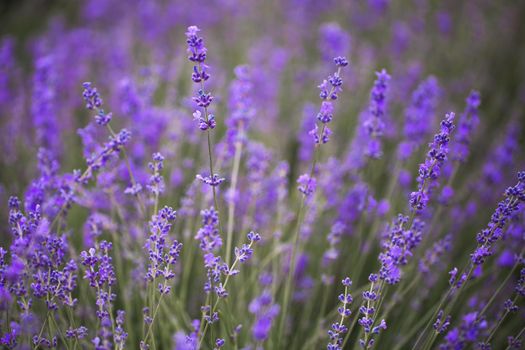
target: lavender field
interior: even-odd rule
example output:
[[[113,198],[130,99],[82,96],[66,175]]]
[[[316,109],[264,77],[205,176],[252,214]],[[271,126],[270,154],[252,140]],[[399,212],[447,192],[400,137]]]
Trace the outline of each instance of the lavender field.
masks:
[[[272,350],[291,349],[480,350],[525,349],[525,3],[519,1],[391,0],[77,0],[4,1],[0,8],[0,348],[5,349]]]

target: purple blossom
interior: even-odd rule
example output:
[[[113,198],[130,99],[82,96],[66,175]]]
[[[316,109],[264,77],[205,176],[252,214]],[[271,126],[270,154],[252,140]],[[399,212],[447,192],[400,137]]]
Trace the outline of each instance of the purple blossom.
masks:
[[[452,145],[452,153],[454,160],[465,162],[469,154],[469,148],[473,132],[479,123],[478,110],[481,101],[479,92],[473,90],[466,99],[466,108],[459,120],[457,133],[455,141]]]
[[[405,140],[399,144],[398,155],[401,160],[407,160],[415,150],[422,145],[424,141],[429,135],[432,129],[434,122],[434,117],[436,106],[437,98],[439,94],[439,87],[435,77],[429,77],[419,85],[412,95],[410,105],[405,112],[405,118],[404,132]]]
[[[113,266],[112,258],[109,254],[112,249],[112,243],[105,241],[101,241],[97,248],[91,248],[87,251],[82,251],[80,255],[81,263],[85,268],[84,278],[88,280],[90,285],[96,291],[96,315],[100,322],[98,332],[98,336],[92,339],[92,343],[98,348],[110,348],[112,345],[112,334],[111,330],[112,326],[111,315],[112,305],[116,295],[111,291],[111,287],[116,283],[116,277]]]
[[[338,99],[338,93],[342,91],[341,87],[343,83],[341,76],[341,69],[347,66],[348,62],[346,58],[338,56],[334,58],[334,62],[337,68],[337,71],[324,80],[318,87],[320,90],[320,97],[323,101],[319,112],[317,115],[317,119],[322,125],[320,134],[318,131],[319,127],[315,124],[314,128],[308,133],[313,136],[315,146],[316,145],[328,143],[331,131],[326,124],[331,123],[333,116],[332,114],[334,109],[333,105],[331,101]]]
[[[269,289],[265,289],[260,295],[251,301],[248,308],[249,312],[255,315],[255,320],[252,329],[252,335],[255,341],[262,342],[268,338],[274,319],[278,315],[280,310],[279,305],[274,303],[271,293]]]
[[[448,146],[451,133],[454,129],[453,121],[454,117],[454,113],[449,113],[441,123],[441,132],[435,135],[433,142],[428,145],[430,149],[424,163],[420,164],[419,171],[419,175],[417,179],[418,183],[418,191],[410,193],[410,204],[413,211],[421,211],[426,208],[429,200],[429,195],[432,188],[436,185],[436,181],[440,174],[441,169],[447,157],[449,150]]]
[[[321,26],[319,31],[320,33],[319,45],[319,49],[324,59],[327,61],[334,57],[347,55],[350,50],[350,37],[348,33],[335,22],[329,22],[331,23],[326,23]]]
[[[314,192],[315,192],[317,180],[313,177],[311,177],[307,174],[303,174],[298,178],[297,183],[299,184],[298,189],[303,194],[308,197],[309,196]]]
[[[220,177],[218,174],[213,174],[213,176],[203,176],[199,174],[195,176],[197,177],[195,178],[206,184],[212,187],[216,187],[218,186],[225,181],[225,178]]]
[[[375,80],[373,89],[371,90],[370,97],[370,104],[367,119],[362,123],[367,136],[367,144],[364,153],[367,157],[374,159],[380,158],[383,153],[380,139],[383,135],[385,124],[384,118],[386,111],[386,95],[388,88],[388,83],[390,79],[390,75],[384,69],[380,72],[376,72],[377,79]]]
[[[485,259],[493,254],[492,249],[493,244],[501,238],[503,234],[503,229],[513,214],[519,210],[523,201],[525,201],[525,172],[518,172],[518,183],[514,186],[507,188],[504,199],[500,201],[487,226],[477,234],[476,239],[478,243],[477,247],[471,255],[471,260],[474,265],[480,265],[484,263]]]
[[[146,242],[145,247],[148,253],[149,259],[149,263],[147,268],[146,279],[150,282],[155,282],[159,276],[163,281],[163,286],[160,290],[161,294],[166,294],[170,291],[167,285],[168,281],[175,277],[174,266],[177,262],[182,248],[182,244],[175,240],[171,244],[166,241],[174,220],[176,219],[176,212],[171,208],[166,206],[160,210],[157,214],[153,216],[149,224],[151,234]]]
[[[230,115],[226,120],[226,124],[228,128],[227,137],[228,148],[230,157],[234,154],[235,145],[237,142],[246,143],[246,133],[256,112],[252,95],[254,92],[254,87],[251,68],[245,65],[235,67],[234,71],[236,79],[230,85],[229,91],[230,95],[229,103]]]
[[[332,323],[331,327],[328,331],[329,341],[330,341],[326,348],[329,350],[341,350],[343,343],[343,335],[348,332],[348,328],[344,324],[344,320],[351,316],[351,311],[349,307],[353,300],[352,296],[349,294],[348,289],[352,284],[352,282],[350,278],[347,277],[342,280],[342,284],[345,288],[345,293],[338,296],[339,301],[342,305],[338,307],[338,313],[340,317],[339,322]]]
[[[35,65],[35,72],[33,80],[33,92],[31,110],[33,117],[37,141],[40,146],[50,151],[56,155],[59,155],[60,150],[60,125],[57,116],[58,112],[57,103],[57,79],[57,66],[56,57],[52,55],[37,58]]]

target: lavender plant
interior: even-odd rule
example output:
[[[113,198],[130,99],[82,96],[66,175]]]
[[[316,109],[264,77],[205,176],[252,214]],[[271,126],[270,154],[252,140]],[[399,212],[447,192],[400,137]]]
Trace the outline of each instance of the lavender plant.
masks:
[[[174,349],[178,350],[223,349],[441,349],[521,349],[524,343],[525,249],[525,180],[523,144],[523,84],[524,60],[507,58],[522,55],[522,47],[515,48],[524,9],[517,4],[481,0],[474,6],[418,1],[408,4],[386,1],[226,1],[212,2],[91,0],[78,2],[42,15],[31,6],[0,13],[0,89],[0,348],[5,349]],[[23,16],[34,19],[35,27],[22,29],[11,22]],[[506,81],[497,67],[511,73]]]

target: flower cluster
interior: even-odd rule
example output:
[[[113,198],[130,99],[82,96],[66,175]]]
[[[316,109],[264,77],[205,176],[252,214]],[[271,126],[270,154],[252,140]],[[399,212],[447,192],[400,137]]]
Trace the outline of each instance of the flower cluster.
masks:
[[[317,183],[316,178],[312,177],[307,174],[303,174],[298,178],[297,183],[299,184],[298,189],[303,195],[307,197],[311,195],[315,191]]]
[[[395,284],[399,282],[401,278],[401,272],[400,267],[407,264],[408,260],[412,255],[412,251],[421,241],[421,237],[424,225],[419,219],[415,219],[410,224],[408,216],[399,215],[389,230],[384,245],[384,251],[379,254],[379,259],[381,263],[381,267],[379,273],[380,278],[389,284]]]
[[[320,133],[319,131],[319,127],[316,122],[315,127],[309,133],[313,136],[315,145],[324,144],[328,142],[331,131],[326,125],[332,121],[334,108],[332,101],[338,99],[338,93],[342,91],[342,87],[343,81],[341,77],[341,69],[347,66],[349,61],[344,57],[339,56],[334,58],[334,62],[337,68],[337,71],[324,80],[318,87],[320,90],[320,97],[322,100],[320,111],[317,115],[317,119],[322,125]]]
[[[331,328],[328,332],[330,342],[327,347],[328,350],[341,350],[343,345],[343,340],[342,335],[348,332],[348,328],[343,324],[346,318],[350,317],[351,313],[350,306],[353,301],[353,297],[349,294],[348,289],[352,284],[352,282],[350,278],[347,277],[341,281],[345,289],[344,294],[340,294],[338,298],[342,306],[338,307],[338,312],[340,316],[340,321],[332,323]]]
[[[267,340],[275,318],[279,313],[280,307],[273,302],[271,291],[269,289],[265,289],[260,295],[251,301],[248,308],[249,312],[255,315],[255,320],[252,329],[252,335],[256,342],[261,342]]]
[[[405,112],[405,123],[403,131],[405,140],[400,143],[398,150],[398,156],[400,160],[406,160],[412,155],[415,150],[422,145],[425,139],[429,136],[434,120],[437,98],[439,94],[439,86],[435,77],[429,77],[419,85],[412,95],[410,105]]]
[[[86,104],[86,108],[92,110],[96,109],[98,114],[95,117],[96,123],[102,126],[106,126],[110,134],[108,142],[104,143],[102,147],[93,146],[94,150],[86,158],[87,168],[82,174],[78,169],[74,173],[75,181],[85,184],[92,178],[94,173],[106,165],[111,158],[122,150],[131,139],[131,132],[126,129],[122,129],[116,134],[109,125],[111,118],[111,113],[106,114],[102,108],[102,100],[97,89],[89,81],[82,84],[84,88],[83,95]]]
[[[503,234],[503,229],[513,214],[521,208],[521,203],[525,201],[525,172],[518,172],[518,183],[514,186],[508,188],[505,192],[505,197],[498,205],[494,213],[492,214],[491,219],[487,227],[477,234],[476,240],[477,238],[478,245],[474,252],[470,255],[472,263],[475,265],[480,265],[484,263],[486,258],[492,254],[492,247],[495,242],[502,238]]]
[[[358,319],[358,323],[362,326],[365,334],[364,338],[359,339],[360,345],[365,349],[367,349],[373,345],[375,341],[372,335],[377,335],[381,330],[385,330],[387,327],[386,322],[383,318],[378,325],[375,324],[376,315],[379,311],[374,306],[380,297],[377,284],[379,277],[377,274],[369,274],[368,280],[370,283],[370,289],[365,291],[362,293],[363,303],[359,308],[359,312],[362,316]]]
[[[210,76],[208,72],[208,66],[204,63],[207,56],[207,50],[204,44],[203,38],[199,36],[200,29],[196,26],[190,26],[187,28],[186,37],[188,59],[194,63],[192,77],[193,82],[200,85],[200,87],[193,99],[196,104],[204,109],[204,116],[201,117],[201,111],[195,111],[194,118],[198,121],[200,129],[204,131],[206,130],[215,128],[215,119],[213,115],[208,115],[207,109],[213,100],[211,93],[206,93],[204,90],[204,82],[208,80]]]
[[[148,167],[151,172],[151,176],[148,180],[147,187],[148,191],[154,195],[154,196],[158,196],[164,192],[165,185],[164,180],[161,174],[160,174],[163,168],[164,157],[158,152],[153,154],[153,162],[148,163]]]
[[[439,348],[445,350],[459,349],[464,348],[467,343],[474,343],[479,340],[480,335],[487,327],[487,323],[485,320],[479,319],[477,312],[472,312],[463,316],[461,322],[460,326],[452,329],[444,336],[444,341]]]
[[[117,295],[112,291],[112,287],[116,282],[116,277],[113,266],[112,258],[110,255],[113,245],[111,242],[101,241],[97,248],[91,248],[87,251],[82,251],[80,255],[81,263],[85,268],[84,278],[88,280],[91,287],[95,290],[96,296],[96,315],[100,323],[100,327],[97,336],[92,339],[92,343],[98,348],[111,348],[113,337],[112,330],[113,324],[112,305]]]
[[[51,310],[58,310],[57,302],[60,301],[65,305],[72,307],[76,305],[77,299],[73,297],[72,293],[76,287],[77,271],[77,266],[74,260],[64,261],[68,248],[64,237],[48,236],[35,237],[36,242],[36,246],[33,253],[29,257],[29,265],[33,272],[33,278],[34,282],[31,285],[31,289],[34,296],[40,298],[45,298],[46,307]]]
[[[478,111],[481,101],[480,94],[476,91],[472,91],[466,99],[466,108],[459,120],[457,133],[453,147],[452,155],[454,160],[465,162],[468,157],[471,139],[473,135],[474,130],[479,123]]]
[[[177,262],[182,248],[182,244],[175,240],[171,244],[167,243],[167,236],[171,229],[173,221],[176,219],[176,213],[171,207],[163,207],[157,214],[153,216],[149,224],[151,234],[146,242],[145,247],[148,253],[149,261],[146,274],[146,279],[150,282],[155,282],[159,276],[164,282],[158,284],[158,290],[160,294],[168,294],[171,289],[167,282],[175,277],[174,266]]]
[[[453,120],[454,120],[454,113],[449,113],[441,123],[441,132],[435,135],[433,142],[429,144],[430,149],[424,163],[420,164],[419,169],[419,175],[417,179],[418,183],[418,190],[410,194],[410,205],[412,209],[417,212],[423,210],[427,207],[429,199],[429,193],[436,184],[436,181],[440,174],[440,171],[447,157],[449,150],[448,145],[450,140],[450,136],[454,128]]]
[[[251,68],[245,65],[235,67],[234,71],[236,79],[230,84],[230,96],[229,105],[231,112],[230,116],[226,120],[226,125],[228,126],[227,139],[230,155],[232,157],[236,142],[246,142],[246,131],[247,131],[251,121],[255,115],[256,111],[254,107],[254,100],[252,96],[254,92],[254,87]]]
[[[370,104],[367,119],[364,121],[363,126],[366,131],[367,137],[367,145],[364,152],[366,156],[375,159],[380,158],[383,153],[381,143],[381,138],[383,134],[385,126],[385,122],[384,118],[386,110],[386,95],[388,88],[388,83],[391,77],[384,69],[381,71],[376,73],[377,78],[374,83],[374,86],[370,94]]]

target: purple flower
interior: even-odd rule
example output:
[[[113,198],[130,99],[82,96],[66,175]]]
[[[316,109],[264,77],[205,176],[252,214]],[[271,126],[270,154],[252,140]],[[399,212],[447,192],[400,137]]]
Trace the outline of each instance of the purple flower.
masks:
[[[193,62],[202,63],[206,60],[206,54],[207,50],[204,44],[203,38],[198,36],[200,29],[196,26],[189,26],[187,29],[186,35],[188,47],[187,51],[188,55],[188,59]],[[208,80],[206,79],[203,78],[203,80]]]
[[[200,228],[195,238],[200,241],[200,247],[204,253],[211,253],[219,249],[222,245],[222,239],[219,234],[218,225],[219,220],[218,216],[218,212],[212,207],[210,209],[206,209],[201,211],[202,223],[203,226]]]
[[[301,193],[308,197],[309,196],[315,191],[316,187],[316,179],[313,177],[311,177],[307,174],[303,174],[298,178],[297,183],[299,184],[298,189]]]
[[[99,93],[96,87],[93,86],[91,82],[85,82],[82,84],[84,89],[82,94],[84,99],[86,103],[86,108],[91,110],[98,109],[102,107],[103,101],[101,98]]]
[[[166,294],[170,292],[167,286],[168,281],[175,277],[174,266],[177,262],[182,248],[182,244],[175,240],[170,244],[166,242],[167,236],[171,229],[173,221],[176,219],[176,212],[171,208],[166,206],[160,210],[157,214],[153,216],[149,224],[151,234],[146,242],[145,247],[148,253],[149,258],[149,262],[146,275],[146,279],[151,282],[155,282],[158,277],[162,277],[164,285],[160,288],[161,294]]]
[[[492,245],[502,237],[503,233],[503,229],[508,221],[512,216],[516,212],[520,209],[520,205],[525,199],[525,172],[518,172],[518,183],[514,186],[507,188],[504,199],[500,201],[487,226],[477,234],[476,240],[477,238],[478,245],[474,252],[471,255],[471,260],[474,265],[479,265],[483,264],[486,258],[492,255]]]
[[[324,59],[327,61],[334,57],[348,54],[350,50],[350,37],[348,33],[341,28],[338,24],[334,22],[329,22],[331,23],[326,23],[321,26],[319,32],[320,32],[319,49]]]
[[[452,145],[452,153],[454,160],[463,162],[467,159],[469,152],[470,140],[472,137],[473,132],[479,123],[478,110],[481,101],[479,92],[473,90],[466,99],[466,108],[459,120],[457,133],[455,141]]]
[[[429,144],[430,149],[424,163],[420,164],[419,169],[419,175],[417,179],[418,183],[418,191],[410,193],[410,204],[413,211],[421,211],[425,209],[429,200],[429,193],[436,184],[436,181],[440,174],[440,171],[447,157],[449,150],[448,146],[450,139],[450,135],[454,128],[453,121],[454,117],[454,113],[449,113],[441,123],[441,132],[435,135],[433,142]]]
[[[329,344],[327,345],[327,349],[332,350],[341,350],[343,343],[343,335],[348,332],[348,328],[343,324],[346,318],[350,317],[351,313],[349,306],[353,301],[353,297],[349,294],[348,289],[352,283],[351,279],[347,277],[342,280],[342,284],[345,288],[344,294],[340,294],[338,297],[339,301],[342,305],[338,307],[338,313],[340,317],[339,322],[332,323],[331,327],[328,331],[329,340]]]
[[[252,335],[255,341],[262,342],[268,338],[272,327],[273,321],[279,313],[280,309],[279,305],[274,303],[270,289],[265,289],[260,295],[251,301],[248,308],[249,312],[255,315],[255,320],[252,329]]]
[[[230,96],[229,103],[230,115],[226,120],[226,125],[228,126],[227,137],[229,156],[232,157],[235,151],[235,146],[237,142],[246,143],[246,132],[252,119],[255,115],[256,111],[254,107],[254,101],[252,96],[254,88],[252,73],[250,67],[243,65],[235,67],[234,71],[236,78],[231,84],[229,90]]]
[[[411,104],[405,111],[406,119],[405,118],[404,132],[405,140],[399,146],[398,151],[398,155],[401,160],[405,160],[409,158],[416,149],[420,147],[431,131],[434,123],[434,117],[437,99],[439,92],[439,87],[436,78],[431,76],[421,83],[413,93]]]
[[[339,57],[334,58],[334,63],[336,64],[337,70],[319,85],[320,93],[320,97],[323,101],[319,112],[317,115],[317,120],[323,124],[319,135],[318,127],[317,123],[309,133],[309,134],[313,136],[314,142],[316,146],[322,143],[324,144],[328,142],[331,131],[326,125],[332,121],[334,108],[331,100],[336,100],[338,96],[338,93],[342,91],[341,87],[343,83],[341,76],[341,69],[348,65],[346,58],[337,56]]]
[[[38,145],[47,149],[57,156],[61,150],[60,137],[60,125],[57,117],[58,111],[57,95],[58,81],[57,71],[58,71],[56,55],[48,55],[50,56],[39,57],[35,63],[35,72],[33,80],[33,90],[31,110],[36,131],[36,137]]]
[[[412,255],[412,250],[421,242],[421,235],[424,224],[419,219],[415,219],[413,222],[409,223],[409,218],[400,214],[397,219],[388,231],[387,239],[384,244],[384,251],[379,254],[379,258],[381,265],[379,276],[389,284],[394,284],[398,283],[401,277],[401,272],[400,267],[407,264],[408,260]]]
[[[380,72],[376,72],[377,79],[375,80],[373,89],[371,90],[370,99],[370,104],[367,119],[362,123],[367,136],[367,146],[365,149],[364,154],[369,157],[375,159],[380,158],[383,153],[380,139],[382,137],[385,126],[385,122],[384,118],[386,110],[386,95],[388,87],[388,83],[390,79],[390,75],[384,69]]]
[[[112,309],[112,304],[117,296],[111,291],[111,287],[115,284],[116,278],[112,263],[112,259],[109,254],[112,249],[112,243],[105,241],[101,241],[97,248],[90,248],[89,251],[82,251],[80,255],[81,263],[85,268],[84,278],[88,280],[90,285],[96,291],[96,315],[100,322],[98,332],[98,336],[91,341],[98,347],[111,348],[112,331],[111,333],[112,323],[110,313]]]
[[[157,196],[164,192],[165,186],[164,179],[160,173],[163,169],[164,165],[164,157],[159,153],[154,153],[152,157],[153,158],[153,162],[148,163],[148,167],[151,172],[151,176],[149,178],[147,184],[147,189],[152,195]],[[141,184],[136,184],[139,186]]]
[[[199,174],[195,176],[197,177],[195,178],[210,186],[215,187],[219,186],[221,183],[225,181],[225,178],[221,178],[218,174],[213,174],[213,176],[203,176]]]

